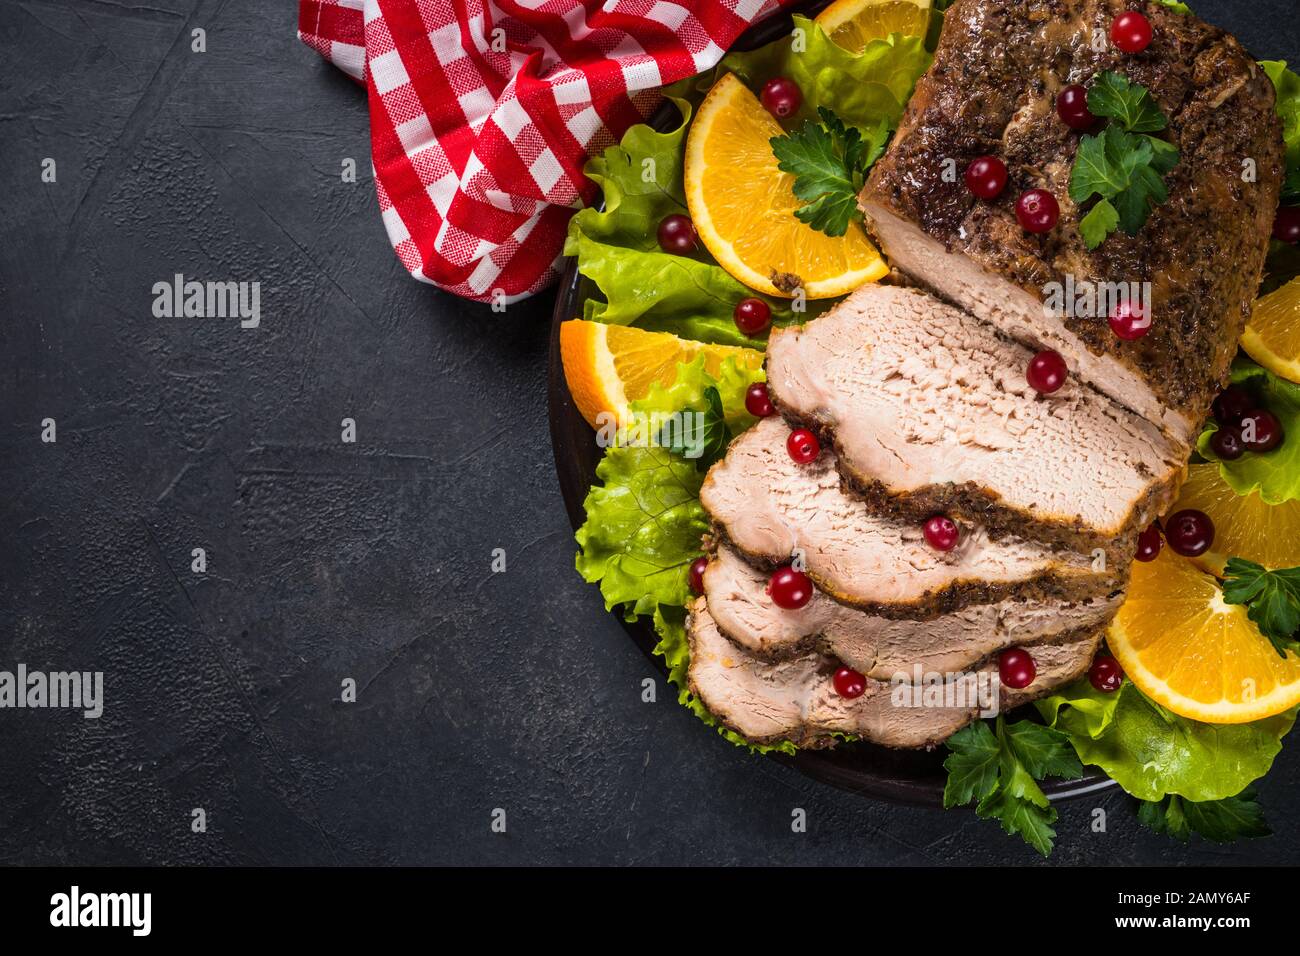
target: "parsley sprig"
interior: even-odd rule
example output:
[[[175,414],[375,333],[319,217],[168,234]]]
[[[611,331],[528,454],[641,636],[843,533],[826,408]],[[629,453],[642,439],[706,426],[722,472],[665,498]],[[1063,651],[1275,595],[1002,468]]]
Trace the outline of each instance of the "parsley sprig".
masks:
[[[1222,588],[1225,603],[1246,605],[1248,617],[1271,643],[1279,655],[1284,658],[1288,650],[1300,653],[1300,568],[1294,568],[1269,571],[1256,562],[1234,557],[1229,559],[1225,568],[1225,578]]]
[[[681,417],[698,414],[702,417],[699,424],[698,447],[700,453],[695,459],[697,469],[705,470],[724,455],[732,437],[726,422],[723,404],[719,390],[713,386],[708,386],[703,393],[705,408],[701,411],[688,406],[678,411],[679,419],[675,426],[662,429],[656,440],[660,446],[681,457],[689,457],[696,452],[695,442],[687,443]]]
[[[943,763],[949,774],[944,793],[944,808],[968,804],[977,799],[976,814],[998,819],[1007,833],[1019,835],[1045,858],[1050,854],[1056,833],[1052,827],[1058,815],[1036,781],[1048,776],[1074,780],[1082,775],[1082,765],[1063,732],[1027,721],[1009,724],[999,715],[993,732],[983,720],[970,725],[949,738],[945,745],[954,752]]]
[[[1080,232],[1089,250],[1097,248],[1114,230],[1122,228],[1127,235],[1137,235],[1155,206],[1167,201],[1168,193],[1163,179],[1179,161],[1179,151],[1170,143],[1151,134],[1166,129],[1167,120],[1147,88],[1113,72],[1105,70],[1088,92],[1088,108],[1094,115],[1112,120],[1100,134],[1082,136],[1071,173],[1069,196],[1078,205],[1097,195],[1098,201],[1080,222]]]
[[[1201,802],[1191,801],[1176,795],[1170,795],[1159,801],[1142,801],[1138,807],[1137,816],[1141,824],[1156,832],[1187,843],[1192,831],[1213,842],[1226,843],[1242,838],[1258,838],[1271,834],[1253,788],[1248,788],[1237,795],[1219,800]]]
[[[863,218],[856,199],[865,185],[866,173],[883,152],[890,133],[889,125],[884,121],[865,134],[859,128],[847,125],[832,111],[824,107],[817,107],[821,123],[806,122],[801,129],[771,139],[770,143],[781,170],[795,176],[793,188],[795,196],[806,202],[794,213],[797,218],[829,236],[843,236],[851,222],[861,222]]]

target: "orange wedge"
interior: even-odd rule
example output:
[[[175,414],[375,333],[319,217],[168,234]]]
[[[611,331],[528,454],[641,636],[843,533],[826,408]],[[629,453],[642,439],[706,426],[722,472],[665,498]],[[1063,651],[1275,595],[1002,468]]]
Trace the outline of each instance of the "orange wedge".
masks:
[[[1128,597],[1109,629],[1108,644],[1126,674],[1145,695],[1182,717],[1218,724],[1244,723],[1279,714],[1300,703],[1300,658],[1290,651],[1284,660],[1248,618],[1245,606],[1225,604],[1217,580],[1165,547],[1153,562],[1135,562]]]
[[[851,223],[845,235],[831,238],[795,218],[794,211],[804,204],[793,193],[794,177],[779,170],[769,140],[784,133],[781,127],[750,90],[732,74],[726,74],[713,87],[698,110],[687,138],[684,179],[690,214],[700,238],[719,264],[738,280],[761,293],[792,298],[792,288],[801,287],[808,298],[834,297],[887,275],[888,268],[860,224]],[[782,289],[772,280],[780,276]]]
[[[1216,529],[1212,550],[1190,560],[1205,571],[1221,576],[1228,557],[1235,556],[1254,561],[1270,569],[1300,567],[1300,500],[1292,500],[1276,505],[1265,503],[1257,493],[1238,495],[1223,481],[1218,463],[1192,464],[1178,502],[1171,511],[1189,508],[1202,511],[1210,517]]]
[[[1256,301],[1252,315],[1241,340],[1241,346],[1257,363],[1277,375],[1293,382],[1300,382],[1300,278],[1296,278]]]
[[[668,333],[646,331],[638,328],[576,319],[561,323],[560,334],[561,359],[567,382],[575,403],[586,421],[597,429],[601,424],[597,417],[608,412],[621,422],[626,419],[629,403],[646,396],[655,382],[667,387],[675,381],[678,363],[688,363],[703,353],[707,371],[716,375],[725,359],[733,356],[739,365],[753,369],[761,367],[764,353],[746,348],[714,345],[681,339]]]
[[[860,53],[872,39],[886,39],[892,32],[913,36],[925,36],[929,28],[932,0],[838,0],[824,10],[815,20],[838,45],[854,53]]]

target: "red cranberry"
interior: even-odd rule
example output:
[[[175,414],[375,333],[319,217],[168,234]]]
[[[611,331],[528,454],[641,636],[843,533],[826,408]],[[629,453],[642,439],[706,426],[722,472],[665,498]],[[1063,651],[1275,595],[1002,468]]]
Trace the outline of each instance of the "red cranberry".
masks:
[[[970,192],[983,200],[992,200],[1002,193],[1007,183],[1008,173],[1005,163],[999,158],[992,156],[981,156],[972,161],[965,171],[964,178]]]
[[[807,575],[787,565],[776,570],[768,583],[767,592],[778,607],[788,610],[797,610],[807,605],[812,598],[813,586]]]
[[[778,118],[786,118],[794,114],[799,108],[802,102],[802,94],[798,85],[793,81],[785,77],[777,77],[768,81],[762,88],[760,98],[763,105],[771,114]]]
[[[1099,691],[1105,693],[1113,693],[1119,689],[1123,681],[1123,673],[1117,661],[1112,657],[1107,655],[1097,656],[1089,670],[1088,675],[1090,683]]]
[[[1056,104],[1058,115],[1065,124],[1074,130],[1086,130],[1097,124],[1097,117],[1090,112],[1087,103],[1087,91],[1084,86],[1077,84],[1065,87],[1058,96]]]
[[[1153,31],[1150,22],[1142,13],[1135,11],[1128,11],[1116,17],[1111,26],[1111,39],[1115,46],[1125,53],[1139,53],[1149,46],[1153,37]]]
[[[734,309],[733,318],[736,325],[741,332],[750,336],[759,334],[768,327],[771,321],[771,308],[764,300],[754,297],[747,297],[739,302]]]
[[[923,534],[927,543],[933,548],[939,551],[946,552],[950,551],[957,545],[960,534],[958,525],[951,519],[943,515],[937,515],[928,519],[923,526]]]
[[[682,214],[674,214],[666,217],[660,222],[657,232],[657,239],[660,246],[665,252],[680,254],[689,253],[696,248],[698,239],[696,231],[690,218]]]
[[[756,382],[748,387],[745,397],[745,407],[749,414],[759,418],[771,417],[775,412],[766,383]]]
[[[1109,318],[1109,325],[1115,335],[1122,340],[1130,341],[1142,338],[1150,331],[1151,323],[1149,308],[1126,300],[1118,303]]]
[[[694,594],[699,595],[703,594],[704,590],[704,574],[708,564],[707,558],[701,557],[692,562],[689,568],[689,585],[690,589]]]
[[[1185,557],[1196,557],[1208,551],[1213,543],[1215,532],[1214,526],[1209,516],[1198,510],[1187,509],[1177,512],[1164,522],[1165,537],[1174,552]]]
[[[1267,452],[1273,450],[1282,443],[1284,435],[1281,423],[1275,415],[1265,409],[1252,409],[1243,416],[1241,424],[1242,442],[1246,449],[1255,452]]]
[[[1255,406],[1255,399],[1247,389],[1240,385],[1233,384],[1228,386],[1215,400],[1212,407],[1213,416],[1221,426],[1240,423],[1244,415]]]
[[[1003,651],[999,657],[999,674],[1001,683],[1013,689],[1022,689],[1030,685],[1036,677],[1036,666],[1030,654],[1022,649],[1016,648]]]
[[[1029,232],[1039,234],[1048,232],[1054,228],[1059,219],[1060,211],[1058,202],[1051,192],[1041,189],[1033,189],[1025,192],[1020,196],[1016,206],[1016,214],[1021,227]]]
[[[1235,425],[1224,425],[1213,433],[1209,441],[1210,448],[1217,458],[1226,461],[1232,461],[1240,458],[1246,449],[1239,426]]]
[[[787,440],[787,450],[792,460],[799,464],[807,464],[816,460],[820,454],[820,445],[815,435],[807,429],[797,429],[790,434]]]
[[[1040,394],[1054,393],[1062,387],[1067,379],[1068,371],[1065,361],[1056,351],[1045,350],[1035,355],[1027,367],[1026,377],[1029,385]]]
[[[1154,523],[1138,535],[1137,543],[1136,560],[1144,562],[1154,561],[1162,549],[1162,540],[1159,528]]]
[[[1294,244],[1300,242],[1300,206],[1283,207],[1278,210],[1273,229],[1273,238],[1280,241]]]
[[[866,690],[866,678],[862,674],[847,667],[840,667],[835,672],[833,678],[833,686],[838,695],[847,699],[855,699],[863,695]]]

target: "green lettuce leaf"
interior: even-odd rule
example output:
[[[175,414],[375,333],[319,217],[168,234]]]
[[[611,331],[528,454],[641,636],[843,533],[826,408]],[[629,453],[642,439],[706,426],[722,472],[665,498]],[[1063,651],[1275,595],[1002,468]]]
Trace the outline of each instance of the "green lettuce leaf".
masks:
[[[568,249],[577,256],[579,271],[598,286],[605,301],[590,297],[585,302],[584,319],[660,331],[703,342],[763,349],[766,336],[751,338],[737,329],[733,314],[737,301],[756,294],[720,267],[704,261],[657,251],[646,251],[598,242],[580,233],[571,234]],[[792,317],[789,307],[769,298],[775,325],[787,324]]]
[[[687,409],[704,412],[708,405],[707,390],[716,387],[722,404],[724,421],[733,435],[738,434],[753,425],[757,420],[744,408],[745,393],[751,384],[766,380],[762,368],[752,369],[738,364],[734,358],[725,358],[716,377],[706,370],[704,355],[699,355],[689,363],[680,363],[673,384],[665,386],[655,382],[644,398],[633,401],[630,406],[632,412],[645,414],[670,413]]]
[[[1279,377],[1243,357],[1239,357],[1232,366],[1231,381],[1243,385],[1252,392],[1261,405],[1277,416],[1287,437],[1280,446],[1267,453],[1247,453],[1234,461],[1221,461],[1213,454],[1209,442],[1218,425],[1211,421],[1198,440],[1198,452],[1209,461],[1218,461],[1222,478],[1239,496],[1257,492],[1266,503],[1277,504],[1300,497],[1300,440],[1295,440],[1300,434],[1300,386]]]
[[[619,143],[590,159],[583,172],[603,189],[604,209],[590,207],[578,211],[570,222],[564,253],[576,257],[579,271],[598,287],[601,297],[587,297],[584,308],[585,319],[667,332],[703,342],[763,348],[763,339],[747,337],[736,328],[732,314],[737,300],[756,294],[706,258],[665,254],[657,244],[658,223],[668,215],[687,212],[682,182],[684,140],[693,108],[687,99],[672,97],[682,122],[664,134],[643,123],[630,127]],[[769,298],[778,325],[793,317],[786,302]]]
[[[1287,61],[1260,61],[1260,65],[1273,83],[1276,91],[1276,110],[1283,124],[1287,171],[1283,197],[1284,202],[1290,203],[1300,201],[1300,76],[1287,69]]]
[[[688,570],[690,563],[703,554],[702,538],[710,526],[697,497],[704,477],[694,462],[661,447],[629,445],[620,440],[612,443],[596,470],[600,484],[592,487],[583,503],[587,519],[577,532],[576,568],[588,583],[599,583],[608,610],[621,606],[628,620],[654,613],[659,605],[685,606],[689,598]],[[716,377],[708,373],[703,355],[688,363],[679,364],[672,386],[654,385],[646,397],[631,404],[633,414],[671,413],[684,410],[707,411],[710,390],[716,390],[727,427],[735,435],[756,421],[744,408],[744,395],[749,385],[764,378],[761,369],[748,369],[729,357],[722,364]]]
[[[685,630],[685,605],[689,600],[689,564],[703,554],[702,538],[709,526],[697,496],[704,476],[694,463],[662,447],[609,446],[596,474],[603,484],[592,488],[585,502],[586,520],[575,536],[580,549],[574,563],[586,581],[599,584],[608,609],[622,607],[627,620],[649,615],[659,639],[655,651],[667,664],[670,682],[678,688],[678,701],[732,743],[759,752],[795,753],[793,742],[758,747],[721,725],[689,691],[686,674],[689,663],[689,645]],[[703,355],[690,362],[679,364],[674,382],[670,386],[654,385],[646,397],[631,404],[633,413],[650,414],[705,409],[717,402],[729,430],[735,434],[756,422],[744,408],[744,394],[750,384],[763,379],[762,369],[748,369],[728,357],[714,376],[707,371]]]
[[[599,583],[608,610],[621,605],[628,620],[654,613],[660,604],[683,606],[689,598],[688,570],[690,563],[703,554],[701,540],[710,525],[697,496],[704,476],[691,461],[658,447],[610,447],[596,470],[602,484],[591,489],[584,503],[587,519],[575,535],[580,549],[575,567],[588,583]]]
[[[895,129],[918,78],[929,68],[931,57],[923,37],[896,35],[870,41],[861,53],[854,54],[836,44],[820,26],[807,17],[794,15],[794,29],[789,36],[754,51],[730,54],[722,60],[721,69],[734,73],[755,91],[774,76],[785,76],[797,83],[803,95],[803,105],[792,121],[816,120],[816,107],[829,108],[848,124],[870,130],[883,121]]]
[[[1176,716],[1148,699],[1128,680],[1115,693],[1104,694],[1084,679],[1035,704],[1048,725],[1066,734],[1082,762],[1100,767],[1127,792],[1143,801],[1158,801],[1171,794],[1196,802],[1215,801],[1235,796],[1268,771],[1296,717],[1295,710],[1264,720],[1238,725],[1212,725]]]
[[[584,174],[601,188],[604,202],[604,210],[591,207],[581,209],[571,220],[565,252],[569,255],[578,254],[571,248],[575,236],[580,234],[597,241],[643,251],[658,250],[657,231],[660,221],[668,215],[687,212],[683,183],[683,157],[685,136],[693,110],[687,99],[669,97],[677,107],[681,121],[675,128],[661,134],[644,123],[629,128],[618,144],[607,147],[601,155],[591,157],[584,167]]]

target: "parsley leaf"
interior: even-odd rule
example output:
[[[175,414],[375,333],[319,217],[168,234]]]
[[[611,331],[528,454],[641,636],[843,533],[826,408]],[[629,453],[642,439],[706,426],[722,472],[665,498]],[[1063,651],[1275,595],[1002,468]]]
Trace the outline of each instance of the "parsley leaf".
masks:
[[[1069,195],[1078,204],[1095,194],[1107,199],[1113,199],[1130,186],[1136,169],[1151,162],[1154,151],[1147,139],[1128,135],[1112,124],[1096,136],[1086,135],[1081,138],[1070,180]]]
[[[704,454],[700,463],[706,462],[711,463],[723,457],[732,437],[726,423],[723,405],[719,389],[710,385],[703,394],[708,405],[704,414],[703,437]]]
[[[1195,832],[1210,841],[1224,843],[1238,839],[1268,836],[1272,832],[1265,820],[1253,789],[1248,788],[1235,796],[1219,800],[1202,802],[1190,801],[1176,795],[1170,795],[1160,801],[1140,803],[1137,815],[1140,822],[1154,831],[1184,842]]]
[[[1082,767],[1073,749],[1063,745],[1065,737],[1062,733],[1037,723],[1022,721],[1005,727],[1005,737],[1016,756],[1033,777],[1040,779],[1049,776],[1065,779],[1073,779],[1082,775]]]
[[[1080,777],[1083,769],[1064,732],[1026,721],[1008,725],[1000,716],[993,732],[985,722],[977,722],[952,735],[946,745],[953,752],[943,763],[949,774],[944,793],[944,807],[949,808],[977,801],[976,812],[981,817],[998,819],[1006,833],[1019,835],[1045,857],[1051,853],[1055,833],[1052,827],[1058,815],[1036,781],[1047,775],[1070,779]]]
[[[1087,94],[1088,109],[1096,116],[1115,119],[1126,132],[1142,133],[1159,131],[1167,127],[1167,120],[1147,88],[1111,71],[1104,71],[1098,75],[1094,84]]]
[[[732,436],[726,422],[723,404],[719,390],[713,386],[709,386],[702,392],[706,407],[702,412],[685,406],[660,430],[656,443],[674,454],[694,461],[698,470],[706,469],[724,455]]]
[[[1150,165],[1143,165],[1134,170],[1129,187],[1122,191],[1115,199],[1115,205],[1119,215],[1120,225],[1126,234],[1133,236],[1138,234],[1154,206],[1165,202],[1168,198],[1168,193],[1163,181]]]
[[[770,143],[781,170],[795,176],[793,193],[806,203],[794,213],[797,218],[829,236],[844,236],[850,222],[861,222],[863,217],[856,201],[865,183],[866,173],[883,152],[890,132],[887,121],[883,121],[864,135],[858,127],[848,126],[830,109],[818,107],[821,123],[807,122],[800,130],[771,139]]]
[[[943,763],[949,774],[945,787],[943,804],[946,809],[967,804],[985,797],[996,790],[1001,749],[996,739],[986,723],[979,721],[967,726],[951,736],[945,745],[953,752]]]
[[[1183,801],[1179,796],[1171,795],[1160,800],[1152,801],[1140,801],[1137,810],[1137,817],[1140,823],[1154,832],[1185,842],[1190,838],[1190,829],[1183,811]]]
[[[1300,652],[1300,567],[1271,571],[1256,562],[1234,557],[1227,560],[1222,590],[1225,603],[1247,605],[1247,615],[1284,659],[1288,650]]]
[[[1093,249],[1100,245],[1110,233],[1119,227],[1119,216],[1118,212],[1108,199],[1102,199],[1080,220],[1080,232],[1088,248]]]
[[[1152,148],[1153,154],[1150,164],[1151,168],[1161,175],[1165,175],[1171,171],[1179,161],[1180,155],[1178,148],[1171,143],[1152,136],[1144,136]]]
[[[1137,235],[1155,206],[1168,201],[1168,191],[1163,179],[1179,161],[1179,150],[1172,144],[1148,134],[1164,128],[1168,122],[1145,88],[1107,70],[1099,75],[1088,96],[1089,108],[1093,113],[1113,120],[1099,134],[1081,137],[1070,179],[1069,196],[1078,206],[1097,195],[1099,202],[1080,220],[1080,233],[1088,249],[1095,249],[1119,227],[1129,235]]]

